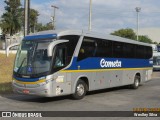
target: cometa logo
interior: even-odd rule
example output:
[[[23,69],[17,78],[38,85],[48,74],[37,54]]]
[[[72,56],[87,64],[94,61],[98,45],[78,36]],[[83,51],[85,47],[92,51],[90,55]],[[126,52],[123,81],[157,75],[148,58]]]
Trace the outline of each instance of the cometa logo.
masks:
[[[105,61],[105,59],[101,59],[100,64],[101,67],[104,68],[115,68],[122,67],[122,62],[117,60],[115,61]]]

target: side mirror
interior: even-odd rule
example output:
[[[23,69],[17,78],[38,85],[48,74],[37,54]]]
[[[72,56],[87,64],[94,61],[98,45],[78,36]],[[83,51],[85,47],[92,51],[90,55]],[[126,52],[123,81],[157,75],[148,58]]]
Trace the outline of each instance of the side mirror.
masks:
[[[48,57],[51,57],[53,53],[53,48],[57,45],[61,43],[69,42],[69,40],[57,40],[53,41],[53,42],[49,44],[47,52],[48,52]]]
[[[21,44],[19,43],[15,43],[10,45],[9,45],[6,50],[6,52],[7,58],[9,55],[9,49],[15,46],[19,46]]]

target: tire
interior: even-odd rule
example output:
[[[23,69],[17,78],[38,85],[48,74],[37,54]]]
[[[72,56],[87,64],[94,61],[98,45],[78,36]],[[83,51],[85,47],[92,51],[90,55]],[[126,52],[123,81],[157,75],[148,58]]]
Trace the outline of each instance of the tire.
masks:
[[[79,100],[83,98],[85,97],[83,96],[85,96],[87,91],[87,87],[86,83],[82,80],[78,80],[77,84],[76,85],[75,92],[76,93],[72,94],[72,96],[75,100]]]
[[[132,89],[137,89],[139,87],[140,83],[140,76],[138,76],[136,75],[134,79],[134,82],[131,86]]]

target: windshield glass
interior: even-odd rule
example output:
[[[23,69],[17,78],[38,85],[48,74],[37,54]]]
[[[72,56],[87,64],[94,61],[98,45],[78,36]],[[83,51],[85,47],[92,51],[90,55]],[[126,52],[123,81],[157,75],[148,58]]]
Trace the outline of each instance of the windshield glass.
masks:
[[[17,54],[15,63],[14,72],[18,74],[19,75],[34,77],[39,77],[45,75],[49,72],[51,64],[51,57],[48,57],[47,52],[48,45],[54,40],[43,40],[41,41],[23,41]]]
[[[69,40],[69,42],[57,44],[53,49],[53,53],[51,57],[48,57],[47,49],[49,44],[55,40],[50,39],[48,40],[25,40],[24,39],[18,51],[15,62],[14,71],[14,76],[19,77],[29,78],[33,78],[42,77],[47,75],[52,74],[62,69],[68,65],[71,61],[77,44],[79,39],[79,36],[73,35],[69,35],[65,36],[61,36],[58,40]]]

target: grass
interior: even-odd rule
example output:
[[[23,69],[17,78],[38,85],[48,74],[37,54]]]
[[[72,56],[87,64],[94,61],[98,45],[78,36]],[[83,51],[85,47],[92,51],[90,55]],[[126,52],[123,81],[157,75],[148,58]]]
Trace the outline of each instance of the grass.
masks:
[[[12,93],[12,87],[11,82],[7,83],[4,83],[0,84],[0,94],[3,94]]]
[[[12,90],[11,83],[12,81],[13,67],[15,56],[14,54],[10,54],[9,57],[5,57],[7,56],[4,54],[0,54],[0,94],[3,93],[10,93]]]

